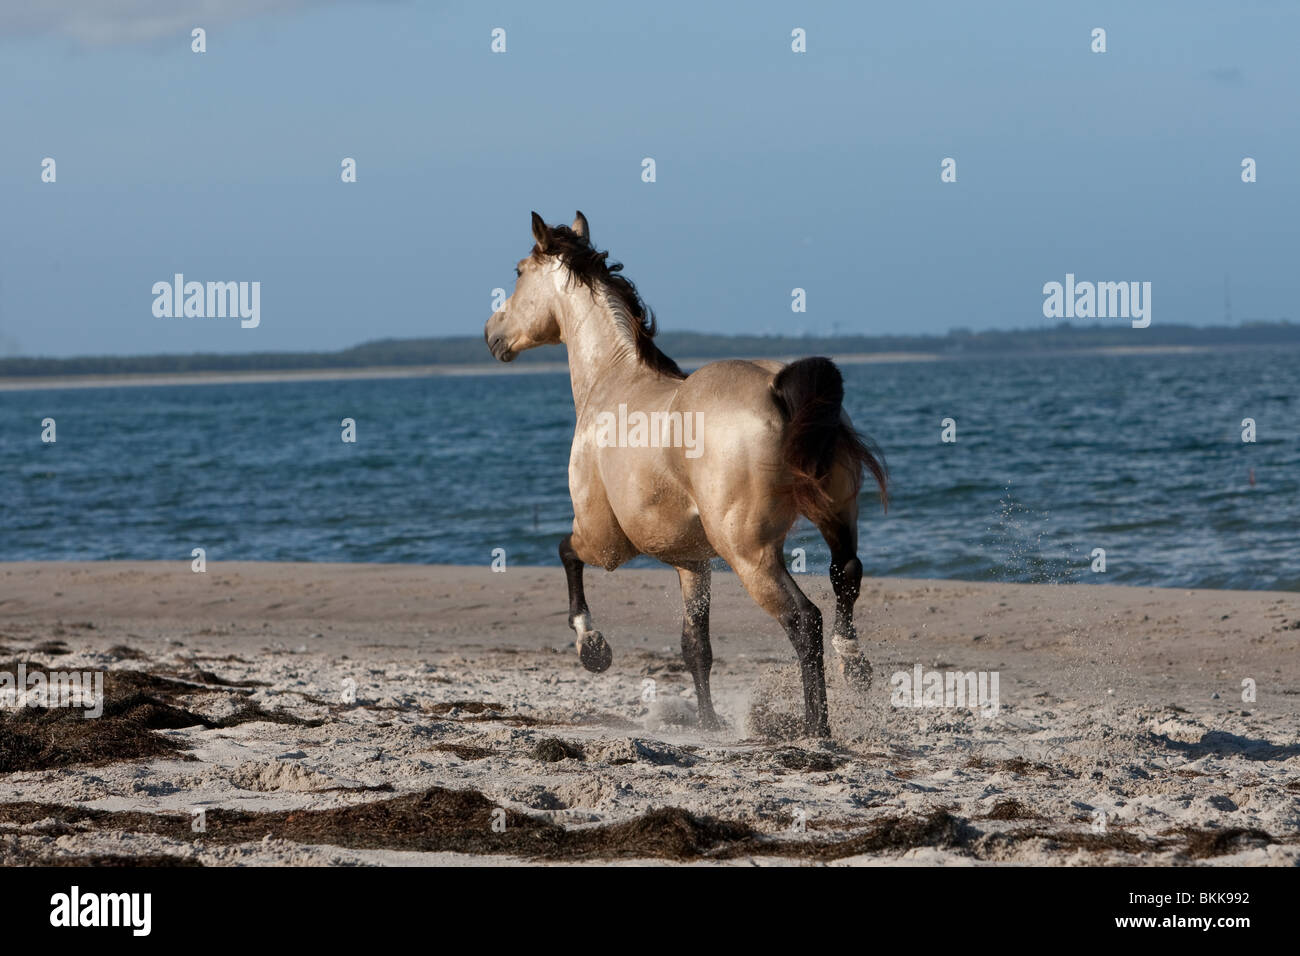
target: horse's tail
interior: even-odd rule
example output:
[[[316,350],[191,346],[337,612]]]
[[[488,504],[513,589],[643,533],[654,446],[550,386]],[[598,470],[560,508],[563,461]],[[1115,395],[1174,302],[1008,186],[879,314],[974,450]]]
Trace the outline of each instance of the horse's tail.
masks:
[[[830,489],[833,469],[837,464],[847,468],[852,477],[854,496],[860,491],[865,471],[869,471],[879,487],[882,504],[887,507],[888,474],[883,457],[873,442],[856,431],[842,414],[844,388],[841,374],[837,366],[826,357],[803,358],[788,365],[777,374],[771,385],[773,397],[787,422],[781,454],[793,477],[790,488],[799,512],[819,526],[833,521],[836,504]]]

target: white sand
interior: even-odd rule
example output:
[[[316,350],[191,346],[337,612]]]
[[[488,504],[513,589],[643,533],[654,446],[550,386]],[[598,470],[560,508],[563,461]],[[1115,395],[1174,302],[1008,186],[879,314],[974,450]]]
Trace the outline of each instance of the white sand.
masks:
[[[181,562],[0,563],[0,644],[20,658],[40,641],[63,639],[72,653],[46,659],[58,669],[199,667],[252,688],[259,704],[326,721],[317,729],[255,721],[224,730],[165,730],[192,746],[193,761],[164,759],[0,775],[0,802],[37,801],[118,810],[188,813],[197,806],[253,810],[325,808],[394,795],[359,790],[389,783],[399,794],[434,786],[477,789],[501,805],[575,826],[630,820],[652,807],[674,806],[785,835],[801,811],[810,837],[843,837],[885,816],[920,816],[941,807],[981,831],[975,849],[922,848],[843,861],[861,863],[1115,863],[1300,864],[1300,594],[868,579],[858,608],[862,643],[877,680],[864,698],[829,676],[834,742],[757,738],[755,711],[798,711],[798,678],[787,639],[727,574],[715,575],[713,688],[729,730],[710,734],[664,722],[692,708],[690,677],[679,668],[680,600],[672,571],[587,572],[592,614],[614,649],[614,665],[602,676],[582,671],[565,625],[566,597],[561,569],[231,563],[195,575]],[[507,859],[309,846],[275,840],[231,845],[94,829],[66,833],[38,825],[0,825],[0,862],[19,850],[44,854],[181,854],[206,863],[511,862]],[[963,709],[899,709],[889,705],[889,674],[924,669],[999,672],[1001,709],[989,719]],[[1209,860],[1190,861],[1174,846],[1160,850],[1080,849],[1047,838],[998,841],[998,834],[1033,827],[1047,834],[1092,832],[1102,813],[1108,830],[1178,844],[1177,828],[1242,827],[1271,835]],[[540,723],[477,721],[466,711],[434,712],[437,703],[487,701]],[[555,737],[584,747],[587,759],[547,762],[532,755],[538,741]],[[236,705],[232,695],[195,695],[191,709],[215,715]],[[830,616],[830,587],[823,576],[804,575],[799,580]],[[1008,799],[1041,819],[979,819]],[[491,756],[468,760],[434,747],[449,744],[485,748]],[[340,701],[347,679],[355,680],[357,703],[340,709],[307,700]],[[125,660],[105,653],[122,643],[148,659]],[[1242,702],[1242,678],[1256,681],[1258,700]],[[656,702],[642,700],[646,679],[655,680]]]

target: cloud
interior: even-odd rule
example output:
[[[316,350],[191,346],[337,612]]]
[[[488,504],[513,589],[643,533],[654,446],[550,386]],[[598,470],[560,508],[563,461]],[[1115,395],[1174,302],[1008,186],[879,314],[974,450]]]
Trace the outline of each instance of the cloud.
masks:
[[[86,47],[147,43],[165,37],[187,36],[196,25],[210,30],[213,26],[269,13],[288,12],[333,4],[337,0],[23,0],[16,2],[5,1],[0,6],[0,38],[60,36]]]

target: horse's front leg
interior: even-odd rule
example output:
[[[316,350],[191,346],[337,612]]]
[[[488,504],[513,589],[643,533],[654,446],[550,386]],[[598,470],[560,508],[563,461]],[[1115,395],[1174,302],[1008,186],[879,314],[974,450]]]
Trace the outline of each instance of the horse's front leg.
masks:
[[[721,726],[712,705],[710,683],[712,656],[709,634],[709,622],[711,567],[706,561],[696,565],[677,567],[683,597],[684,613],[681,643],[684,662],[692,674],[697,698],[699,725],[703,730],[718,730]]]
[[[599,673],[608,669],[612,662],[612,651],[601,633],[594,629],[583,586],[584,563],[574,548],[573,535],[568,535],[559,544],[559,554],[565,570],[569,597],[568,624],[576,634],[576,645],[583,666],[591,672]]]

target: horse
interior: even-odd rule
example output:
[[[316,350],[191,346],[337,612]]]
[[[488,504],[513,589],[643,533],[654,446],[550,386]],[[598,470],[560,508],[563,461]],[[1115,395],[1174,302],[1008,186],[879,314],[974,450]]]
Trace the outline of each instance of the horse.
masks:
[[[583,667],[600,674],[613,662],[610,646],[593,622],[582,585],[585,565],[612,571],[636,555],[649,555],[677,570],[683,599],[682,656],[694,683],[701,729],[720,729],[710,690],[712,655],[708,630],[712,560],[720,557],[734,570],[751,598],[783,627],[797,655],[803,685],[805,734],[829,738],[822,616],[785,567],[784,540],[800,514],[808,518],[828,543],[835,612],[831,641],[846,685],[861,693],[871,686],[872,668],[860,649],[853,617],[863,571],[857,554],[859,494],[869,471],[887,508],[887,469],[876,444],[856,431],[843,406],[844,387],[839,368],[826,357],[803,358],[788,364],[768,360],[711,362],[688,375],[655,345],[656,320],[633,283],[592,244],[589,222],[579,210],[571,226],[550,226],[533,211],[531,253],[517,263],[515,291],[485,323],[484,338],[493,358],[508,363],[526,349],[565,343],[577,420],[569,460],[569,484],[574,516],[571,533],[558,544],[570,597],[568,620]]]

